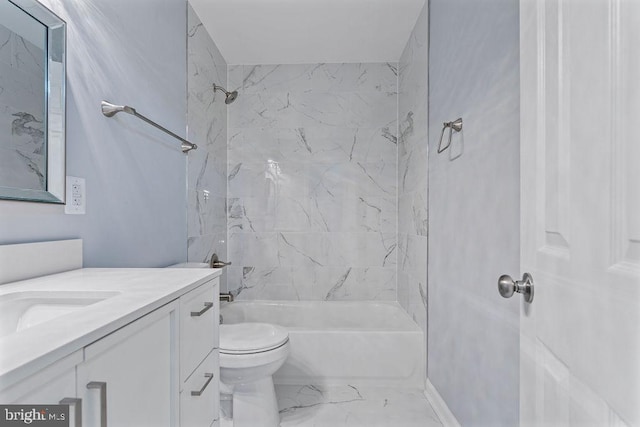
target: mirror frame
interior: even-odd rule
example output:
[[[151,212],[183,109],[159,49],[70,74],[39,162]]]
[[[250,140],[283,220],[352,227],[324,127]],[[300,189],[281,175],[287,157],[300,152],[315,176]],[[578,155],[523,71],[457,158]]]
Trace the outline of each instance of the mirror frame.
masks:
[[[47,27],[46,65],[45,80],[43,87],[45,91],[45,127],[46,131],[45,146],[47,172],[46,190],[24,189],[4,186],[0,186],[0,199],[65,204],[66,174],[66,57],[66,22],[36,0],[7,0]]]

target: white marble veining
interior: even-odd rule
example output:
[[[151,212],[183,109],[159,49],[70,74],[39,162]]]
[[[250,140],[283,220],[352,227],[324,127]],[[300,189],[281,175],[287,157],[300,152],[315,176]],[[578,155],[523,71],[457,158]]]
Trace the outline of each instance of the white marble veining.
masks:
[[[399,122],[397,179],[398,183],[398,264],[398,301],[425,333],[425,338],[427,331],[427,264],[428,202],[428,115],[428,13],[425,5],[402,55],[399,65],[399,95],[398,112]]]
[[[397,164],[397,64],[379,63],[375,64],[330,64],[229,66],[228,86],[240,93],[238,100],[229,107],[228,199],[229,260],[235,263],[229,270],[229,285],[243,299],[395,299]]]
[[[359,387],[348,385],[331,387],[309,384],[292,386],[277,385],[276,390],[280,411],[282,427],[387,427],[391,426],[404,427],[434,427],[442,425],[422,390],[406,388],[400,389],[389,388]]]
[[[232,85],[236,85],[235,89],[242,88],[245,93],[284,92],[339,92],[343,93],[362,92],[396,92],[397,63],[349,64],[322,64],[262,65],[244,66],[245,70],[241,81],[231,81]]]
[[[187,250],[188,260],[194,262],[204,262],[209,260],[214,252],[224,261],[227,257],[227,199],[227,107],[222,93],[213,91],[213,84],[226,85],[227,64],[189,3],[187,9],[187,55],[187,109],[188,139],[198,145],[198,149],[190,152],[188,156],[187,175],[187,221],[188,233]],[[221,289],[226,289],[226,273],[221,279]]]
[[[395,286],[395,267],[367,267],[363,268],[349,267],[328,267],[312,266],[307,268],[281,267],[259,267],[229,268],[229,280],[235,283],[241,283],[241,287],[237,292],[244,292],[246,300],[259,299],[268,292],[272,299],[317,300],[335,301],[358,300],[394,300],[396,291]]]
[[[108,298],[84,308],[15,333],[3,336],[0,340],[0,387],[9,386],[34,372],[140,317],[221,274],[220,270],[204,269],[82,269],[3,285],[0,289],[0,296],[8,296],[17,292],[73,292],[78,295],[85,293],[109,293]]]
[[[45,57],[43,49],[35,45],[4,26],[0,24],[0,132],[3,136],[0,140],[0,186],[25,189],[46,190],[46,154],[44,148],[44,121],[45,101],[42,83],[45,77],[44,61]]]

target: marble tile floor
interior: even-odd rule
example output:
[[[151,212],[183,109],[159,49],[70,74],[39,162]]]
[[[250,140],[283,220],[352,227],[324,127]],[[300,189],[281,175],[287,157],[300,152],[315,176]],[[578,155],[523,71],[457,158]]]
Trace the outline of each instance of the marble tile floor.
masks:
[[[422,390],[377,387],[331,386],[301,385],[275,385],[281,417],[281,427],[417,427],[440,427],[442,424],[426,398]],[[231,427],[231,422],[222,418],[222,427]]]

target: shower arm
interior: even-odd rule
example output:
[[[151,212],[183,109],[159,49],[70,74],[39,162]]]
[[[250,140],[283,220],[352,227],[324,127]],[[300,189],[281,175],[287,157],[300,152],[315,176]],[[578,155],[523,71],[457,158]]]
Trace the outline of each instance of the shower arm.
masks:
[[[132,107],[124,105],[123,106],[110,103],[103,100],[101,104],[102,113],[107,117],[112,117],[121,111],[132,115],[138,118],[160,130],[181,141],[181,148],[183,153],[188,153],[190,150],[197,149],[197,144],[192,143],[158,124],[139,113]]]
[[[232,92],[227,91],[224,87],[220,86],[215,83],[213,83],[213,87],[214,91],[215,92],[219,90],[223,92],[226,95],[230,94]]]

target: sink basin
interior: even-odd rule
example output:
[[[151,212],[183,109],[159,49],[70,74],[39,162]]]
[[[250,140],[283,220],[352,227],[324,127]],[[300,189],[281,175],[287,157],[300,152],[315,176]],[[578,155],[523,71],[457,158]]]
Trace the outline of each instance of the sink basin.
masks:
[[[24,291],[0,295],[0,337],[12,334],[76,311],[118,295],[120,292],[100,291]]]

